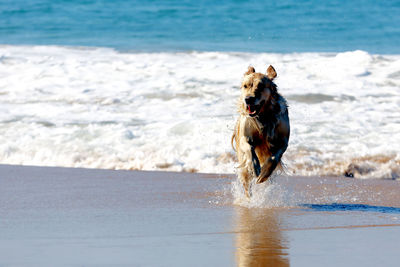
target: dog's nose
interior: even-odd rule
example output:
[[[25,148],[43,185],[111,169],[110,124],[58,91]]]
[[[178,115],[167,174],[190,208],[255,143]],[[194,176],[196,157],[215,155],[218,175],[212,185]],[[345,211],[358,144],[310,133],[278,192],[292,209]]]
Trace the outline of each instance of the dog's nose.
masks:
[[[245,103],[249,105],[252,104],[254,104],[256,98],[253,96],[247,96],[245,99]]]

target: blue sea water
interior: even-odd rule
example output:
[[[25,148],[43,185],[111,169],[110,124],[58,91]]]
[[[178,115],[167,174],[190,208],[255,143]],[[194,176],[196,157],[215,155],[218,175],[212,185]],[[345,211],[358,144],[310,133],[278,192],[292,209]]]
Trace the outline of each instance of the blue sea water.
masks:
[[[400,54],[400,1],[390,0],[386,1],[366,0],[351,1],[337,0],[276,1],[268,0],[255,1],[229,0],[132,0],[12,0],[0,0],[0,44],[58,45],[111,47],[118,50],[141,51],[238,51],[261,52],[338,52],[358,49],[381,54]]]

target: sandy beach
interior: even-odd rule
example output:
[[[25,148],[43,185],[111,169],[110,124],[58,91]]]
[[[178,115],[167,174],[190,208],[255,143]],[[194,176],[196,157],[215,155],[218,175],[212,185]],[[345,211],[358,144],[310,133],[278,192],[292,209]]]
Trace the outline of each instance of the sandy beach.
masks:
[[[255,266],[397,266],[398,244],[400,237],[400,182],[393,180],[366,180],[332,177],[276,177],[273,182],[253,189],[254,202],[242,198],[233,175],[190,174],[186,173],[129,171],[0,165],[0,266]]]

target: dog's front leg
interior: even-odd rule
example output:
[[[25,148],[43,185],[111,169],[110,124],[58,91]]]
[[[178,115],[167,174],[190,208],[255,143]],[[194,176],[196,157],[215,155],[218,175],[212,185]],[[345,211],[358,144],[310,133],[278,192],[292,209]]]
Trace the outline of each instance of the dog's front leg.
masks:
[[[253,170],[256,177],[258,177],[260,175],[261,169],[260,163],[256,153],[255,151],[255,147],[252,141],[253,140],[248,140],[249,143],[251,148],[252,162],[253,166]],[[250,139],[249,137],[248,139]]]
[[[238,152],[239,152],[239,159],[241,171],[239,175],[241,179],[247,196],[250,197],[251,193],[250,192],[250,184],[251,180],[255,175],[256,177],[261,173],[261,168],[260,163],[255,151],[255,147],[251,137],[243,136],[240,140],[240,144]]]
[[[247,144],[243,144],[243,147],[247,148],[248,152],[250,152],[248,156],[248,160],[249,158],[252,162],[249,164],[253,174],[257,177],[258,177],[261,171],[261,168],[259,160],[257,155],[255,151],[255,149],[258,140],[256,136],[258,135],[257,128],[256,129],[254,120],[246,119],[244,123],[241,124],[244,126],[242,130],[243,132],[243,141]]]
[[[286,150],[287,146],[287,142],[285,145],[270,157],[269,157],[263,165],[261,169],[261,173],[258,176],[257,183],[261,183],[266,181],[270,176],[277,166],[280,161],[283,154]]]
[[[276,157],[277,156],[271,156],[264,164],[262,167],[260,175],[258,176],[257,183],[261,183],[267,180],[272,173],[278,165],[279,161]]]
[[[261,172],[261,168],[259,160],[255,151],[255,145],[252,137],[242,137],[241,142],[241,148],[245,157],[245,162],[246,168],[247,168],[252,171],[257,178]]]

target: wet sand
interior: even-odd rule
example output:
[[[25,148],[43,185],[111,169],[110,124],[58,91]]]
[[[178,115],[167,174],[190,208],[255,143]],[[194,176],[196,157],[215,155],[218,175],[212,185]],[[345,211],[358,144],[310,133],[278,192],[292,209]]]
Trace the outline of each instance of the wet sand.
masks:
[[[397,266],[400,235],[400,182],[392,180],[362,180],[334,177],[276,177],[272,183],[254,187],[254,201],[246,201],[235,184],[234,175],[221,175],[157,172],[122,171],[0,165],[0,266],[241,266]]]

